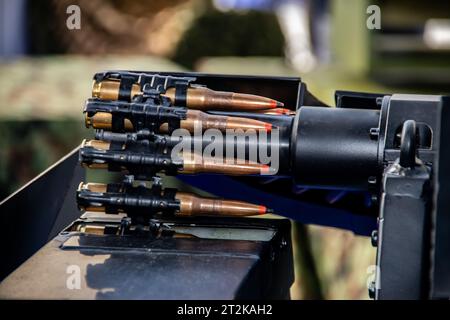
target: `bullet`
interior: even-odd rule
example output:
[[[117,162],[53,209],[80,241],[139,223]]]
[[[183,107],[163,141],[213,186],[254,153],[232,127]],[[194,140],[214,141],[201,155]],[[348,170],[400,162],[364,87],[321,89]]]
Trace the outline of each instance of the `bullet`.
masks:
[[[180,209],[177,215],[182,216],[252,216],[270,213],[272,211],[261,205],[256,205],[242,201],[232,200],[227,200],[208,198],[200,197],[190,193],[177,192],[176,197],[180,202]]]
[[[103,193],[107,192],[107,185],[102,183],[85,183],[81,182],[79,185],[79,190],[83,189],[88,190],[92,192]]]
[[[186,107],[199,110],[229,110],[251,111],[278,108],[283,107],[284,103],[265,97],[256,95],[212,90],[205,87],[192,87],[187,88],[186,97]],[[92,97],[104,100],[119,100],[120,80],[110,80],[94,81],[92,91]],[[175,103],[175,88],[171,87],[166,90],[162,95],[170,99],[172,103]],[[131,86],[131,98],[142,93],[140,85],[136,83]]]
[[[126,171],[131,167],[139,166],[142,167],[148,166],[153,167],[158,171],[176,170],[179,173],[189,174],[208,173],[213,173],[230,175],[234,176],[245,175],[257,175],[270,173],[270,166],[251,161],[243,160],[238,162],[234,159],[204,157],[194,153],[184,152],[179,155],[179,159],[171,159],[169,154],[164,154],[148,153],[141,151],[127,150],[125,143],[120,150],[110,150],[110,142],[98,140],[84,140],[81,145],[80,150],[80,161],[82,166],[93,169],[107,169],[109,164],[113,164],[119,166],[122,170]]]
[[[234,176],[245,175],[251,175],[268,174],[270,170],[269,166],[250,161],[241,161],[241,163],[237,163],[235,159],[227,160],[229,159],[219,159],[204,157],[191,153],[184,152],[182,156],[183,163],[183,167],[180,173],[190,174],[205,173],[216,173]]]
[[[103,160],[95,162],[86,162],[84,158],[85,158],[83,150],[86,148],[92,148],[99,151],[103,151],[105,153],[109,150],[110,146],[110,142],[103,141],[99,140],[90,140],[84,139],[81,144],[80,146],[79,157],[81,166],[85,168],[94,169],[107,169],[108,167],[108,163]]]
[[[227,163],[227,159],[220,159],[220,161],[214,158],[209,158],[198,155],[184,152],[182,156],[183,162],[183,168],[180,173],[192,174],[201,173],[217,173],[234,176],[243,175],[251,175],[268,174],[270,170],[269,166],[250,161],[242,161],[242,163],[236,163],[235,159],[229,163]]]
[[[186,106],[189,108],[201,110],[236,110],[245,111],[243,110],[252,111],[257,110],[270,109],[284,106],[284,104],[278,101],[268,98],[256,95],[221,91],[216,91],[203,87],[190,87],[187,91],[187,99]],[[173,103],[175,99],[175,88],[169,88],[163,96],[168,97]]]
[[[196,127],[200,128],[204,131],[208,129],[217,129],[221,131],[241,129],[245,131],[250,129],[257,130],[263,130],[269,133],[272,129],[272,124],[257,120],[239,117],[235,117],[216,115],[211,115],[198,110],[188,110],[186,120],[180,120],[180,128],[188,130],[190,133],[194,133]],[[85,118],[85,124],[87,128],[91,127],[95,129],[112,130],[112,116],[110,113],[102,112],[98,112],[91,116],[86,113]],[[128,119],[124,119],[124,129],[130,132],[134,130],[132,122]],[[168,124],[166,123],[160,126],[160,133],[168,133]]]
[[[263,205],[257,205],[242,201],[201,197],[191,193],[176,192],[175,199],[179,205],[174,215],[178,216],[250,216],[261,215],[274,212]],[[158,200],[156,196],[135,195],[129,195],[120,190],[119,192],[107,193],[107,184],[89,183],[85,183],[81,182],[77,191],[84,191],[83,200],[92,201],[93,206],[80,206],[80,209],[87,211],[105,212],[105,204],[111,205],[114,202],[116,211],[124,213],[127,209],[126,206],[140,208],[154,204],[158,204]],[[134,202],[133,197],[139,200]],[[109,201],[110,197],[114,201]]]
[[[80,148],[90,147],[95,149],[104,151],[108,151],[110,148],[111,143],[106,141],[98,140],[90,140],[84,139],[81,144]]]
[[[88,183],[80,182],[77,192],[77,202],[78,200],[78,193],[82,191],[87,191],[93,193],[100,193],[102,194],[107,192],[107,186],[106,184],[98,183]],[[78,204],[79,209],[81,210],[93,212],[105,212],[105,206],[101,204],[86,205],[82,205]]]

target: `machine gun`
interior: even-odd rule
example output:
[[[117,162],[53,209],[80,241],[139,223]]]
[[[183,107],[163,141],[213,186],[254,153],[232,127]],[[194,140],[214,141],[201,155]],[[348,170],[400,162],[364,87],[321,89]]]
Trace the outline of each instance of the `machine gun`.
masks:
[[[438,283],[428,284],[428,280],[439,276],[434,274],[434,264],[445,264],[448,259],[441,257],[435,260],[429,258],[429,252],[439,253],[442,242],[436,243],[434,237],[438,235],[444,236],[436,223],[443,219],[436,199],[440,199],[438,181],[442,180],[442,171],[438,170],[439,162],[442,131],[446,119],[443,115],[448,105],[448,98],[436,96],[371,94],[336,91],[336,108],[320,106],[297,105],[297,112],[292,122],[286,122],[285,127],[291,133],[282,137],[280,148],[287,148],[290,160],[286,170],[293,179],[292,184],[312,189],[321,188],[366,192],[370,198],[370,206],[378,210],[378,228],[372,233],[373,243],[378,247],[377,264],[379,268],[376,280],[370,290],[371,296],[378,298],[421,298],[433,296],[432,289],[442,285]],[[275,190],[264,184],[264,189],[279,195],[288,193],[288,189],[278,184]],[[408,266],[393,266],[399,255],[403,255],[401,261],[409,261]],[[214,187],[215,192],[223,196],[230,196],[232,192],[225,192]],[[213,112],[218,115],[231,115],[225,110]],[[254,113],[251,118],[260,120],[262,115]],[[273,202],[276,212],[284,212],[276,207],[281,205]],[[241,182],[251,183],[249,178],[241,178]],[[240,110],[237,116],[249,116]],[[272,122],[266,116],[263,121]],[[408,249],[412,244],[416,249]]]
[[[445,96],[390,94],[374,94],[340,91],[336,92],[336,109],[323,105],[306,90],[306,85],[298,79],[188,74],[166,74],[146,72],[107,73],[100,81],[131,75],[127,91],[135,85],[135,94],[117,93],[118,100],[132,102],[137,101],[140,94],[145,94],[145,87],[155,76],[193,78],[186,87],[201,84],[208,88],[239,92],[246,88],[250,94],[271,97],[291,108],[295,115],[278,115],[232,109],[211,108],[206,112],[212,115],[241,117],[269,123],[280,130],[279,143],[280,169],[277,175],[266,178],[260,176],[196,175],[177,175],[183,182],[226,199],[256,203],[271,208],[278,214],[307,223],[314,223],[348,229],[358,234],[369,236],[377,251],[377,276],[369,291],[371,296],[377,299],[433,299],[450,297],[448,245],[450,241],[448,230],[450,223],[448,215],[450,196],[449,176],[450,172],[450,154],[447,147],[450,130],[450,99]],[[171,148],[176,141],[169,135],[142,126],[129,132],[97,131],[98,138],[119,145],[124,154],[111,158],[120,160],[121,155],[137,160],[136,169],[143,167],[137,163],[143,161],[148,145],[165,145]],[[124,202],[129,195],[132,203],[138,203],[139,196],[133,192],[152,192],[139,187],[131,187],[117,194],[102,193],[102,197],[116,196]],[[91,248],[97,246],[109,248],[116,246],[105,236],[95,240],[77,233],[79,243],[88,243]],[[245,219],[228,223],[209,217],[201,227],[220,224],[238,226],[251,225],[254,232],[256,219]],[[87,223],[81,220],[66,229],[63,248],[78,248],[70,239],[79,225]],[[275,236],[265,244],[280,240],[270,247],[278,255],[277,245],[284,248],[281,239],[286,240],[286,232],[282,236],[273,228]],[[175,217],[176,223],[198,227],[193,217]],[[123,247],[127,247],[130,237],[112,238]],[[24,276],[25,272],[19,268],[9,284]],[[337,190],[340,195],[329,202],[329,195]],[[117,210],[130,211],[133,216],[134,209],[117,206]],[[5,284],[0,292],[9,292],[10,285]],[[110,224],[96,217],[95,224]],[[166,93],[169,88],[162,85],[159,90]],[[88,193],[92,191],[82,190],[84,195],[99,196]],[[163,220],[159,223],[173,223],[173,219]],[[108,154],[108,149],[93,148]],[[151,291],[150,297],[158,296],[158,292]],[[165,239],[163,245],[174,244]],[[239,251],[238,244],[230,246]],[[141,155],[135,158],[135,151]],[[171,239],[177,243],[186,242]],[[286,292],[285,287],[278,292]]]

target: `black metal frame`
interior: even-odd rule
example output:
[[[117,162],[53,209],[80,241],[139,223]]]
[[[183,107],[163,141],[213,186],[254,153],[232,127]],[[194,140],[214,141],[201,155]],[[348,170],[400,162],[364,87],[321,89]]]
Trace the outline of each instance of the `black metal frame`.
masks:
[[[382,118],[386,124],[384,132],[380,132],[380,139],[385,167],[382,178],[379,223],[378,231],[374,235],[378,247],[377,258],[377,279],[369,291],[377,299],[409,299],[450,298],[450,282],[449,253],[442,249],[448,246],[448,229],[450,225],[448,207],[448,190],[445,185],[450,177],[447,162],[437,161],[449,155],[445,144],[448,140],[449,108],[448,99],[441,96],[395,95],[384,98],[382,106]],[[445,136],[443,129],[447,131]]]
[[[0,235],[0,249],[2,256],[0,267],[0,281],[4,278],[43,246],[56,236],[62,230],[80,216],[74,195],[80,181],[84,180],[85,173],[78,163],[78,147],[45,171],[16,192],[11,195],[0,203],[0,224],[2,228]]]

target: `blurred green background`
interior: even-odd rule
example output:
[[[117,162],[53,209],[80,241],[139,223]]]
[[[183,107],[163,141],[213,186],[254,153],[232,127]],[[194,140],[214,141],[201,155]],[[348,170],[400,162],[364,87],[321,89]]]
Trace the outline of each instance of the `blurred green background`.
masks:
[[[0,197],[4,198],[78,145],[82,138],[92,137],[92,132],[84,128],[81,110],[90,93],[92,74],[109,69],[177,71],[196,71],[212,73],[301,76],[312,93],[329,104],[333,104],[335,89],[374,92],[449,93],[450,75],[450,7],[449,2],[337,0],[305,1],[261,0],[257,1],[161,0],[144,1],[112,0],[64,0],[18,1],[0,0],[1,29],[0,36]],[[296,281],[291,291],[293,299],[367,299],[368,267],[375,263],[375,251],[368,238],[358,237],[349,232],[316,226],[305,226],[296,222],[293,235],[296,266]],[[80,29],[67,29],[67,7],[75,4],[81,9]],[[375,5],[380,9],[381,29],[369,29],[366,22],[373,12],[367,12],[369,5]],[[93,180],[103,177],[89,177]]]

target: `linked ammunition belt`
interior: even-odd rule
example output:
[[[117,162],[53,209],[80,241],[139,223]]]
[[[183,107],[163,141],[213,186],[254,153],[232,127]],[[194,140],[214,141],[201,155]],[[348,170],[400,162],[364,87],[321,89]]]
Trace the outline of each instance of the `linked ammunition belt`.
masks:
[[[194,174],[203,172],[236,175],[260,174],[267,171],[269,166],[246,160],[237,164],[225,162],[219,164],[213,159],[193,154],[178,155],[173,153],[173,148],[183,139],[170,134],[178,128],[187,129],[188,134],[194,134],[195,128],[199,127],[218,129],[222,132],[229,129],[247,129],[271,131],[273,124],[248,118],[209,114],[204,111],[217,109],[236,111],[258,111],[281,107],[283,103],[264,97],[254,95],[212,90],[194,83],[197,79],[193,77],[177,77],[148,73],[111,71],[94,74],[92,98],[88,99],[84,108],[86,119],[86,126],[96,129],[96,140],[84,141],[80,147],[79,156],[81,164],[88,168],[102,168],[127,174],[121,184],[110,184],[82,183],[77,193],[77,201],[81,210],[100,211],[111,214],[126,213],[133,223],[145,224],[154,216],[158,214],[188,216],[202,215],[235,216],[264,214],[271,211],[264,206],[239,201],[202,198],[195,195],[179,192],[175,189],[163,189],[158,174],[162,172],[169,176],[184,173]]]

